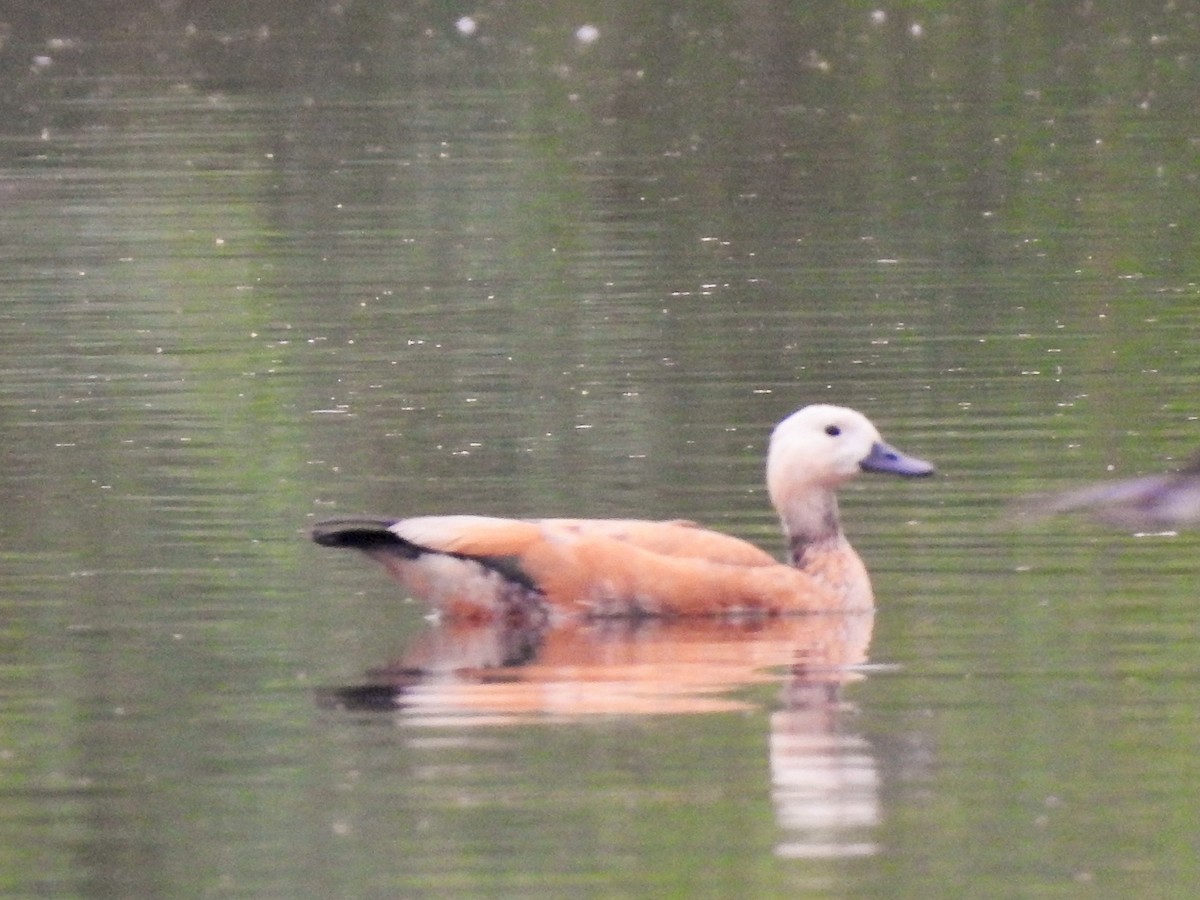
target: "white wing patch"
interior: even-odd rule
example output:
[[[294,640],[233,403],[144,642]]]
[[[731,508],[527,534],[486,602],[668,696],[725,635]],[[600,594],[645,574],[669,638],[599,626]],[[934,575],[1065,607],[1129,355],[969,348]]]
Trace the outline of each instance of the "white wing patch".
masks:
[[[404,519],[391,526],[390,530],[400,538],[422,547],[445,552],[456,552],[461,545],[465,535],[486,533],[492,531],[500,532],[511,528],[518,520],[476,515],[445,515],[441,516],[422,516]]]

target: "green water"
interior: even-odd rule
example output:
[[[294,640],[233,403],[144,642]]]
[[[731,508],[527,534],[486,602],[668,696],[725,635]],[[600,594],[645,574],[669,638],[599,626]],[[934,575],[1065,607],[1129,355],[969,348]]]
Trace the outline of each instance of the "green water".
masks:
[[[1027,493],[1174,467],[1197,441],[1197,21],[1182,6],[1142,12],[1006,3],[977,10],[638,4],[455,8],[367,4],[120,8],[101,21],[75,4],[6,18],[0,50],[0,424],[0,798],[0,894],[97,897],[1188,896],[1196,884],[1194,534],[1132,536],[1071,519],[1016,528],[1006,505]],[[315,517],[351,512],[682,516],[778,548],[760,471],[767,432],[777,418],[813,400],[862,409],[896,445],[939,464],[935,481],[860,480],[842,499],[847,529],[871,569],[880,606],[863,677],[833,689],[794,678],[774,644],[761,666],[718,667],[719,641],[681,667],[610,670],[590,682],[566,665],[521,669],[510,686],[427,682],[420,705],[384,714],[324,709],[321,693],[434,643],[445,661],[495,659],[494,635],[453,642],[364,561],[310,545],[304,530]],[[608,635],[588,652],[633,653],[647,638]]]

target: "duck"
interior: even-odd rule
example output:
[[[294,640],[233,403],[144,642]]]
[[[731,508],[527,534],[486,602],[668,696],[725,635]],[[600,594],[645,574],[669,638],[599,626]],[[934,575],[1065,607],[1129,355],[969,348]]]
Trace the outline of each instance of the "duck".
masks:
[[[540,518],[507,518],[470,514],[424,515],[401,519],[364,516],[325,519],[312,526],[311,537],[319,546],[356,549],[381,564],[411,597],[426,602],[438,617],[455,621],[516,623],[615,618],[770,615],[873,610],[874,596],[868,571],[841,528],[837,489],[864,471],[916,478],[934,473],[934,465],[888,445],[866,415],[846,407],[812,403],[788,415],[772,430],[766,460],[766,486],[786,538],[787,556],[784,562],[748,541],[683,520]]]
[[[1019,517],[1031,520],[1066,513],[1085,512],[1102,524],[1125,530],[1148,531],[1157,529],[1182,530],[1200,526],[1200,452],[1196,452],[1178,471],[1107,482],[1102,482],[1054,494],[1024,498],[1018,508]]]

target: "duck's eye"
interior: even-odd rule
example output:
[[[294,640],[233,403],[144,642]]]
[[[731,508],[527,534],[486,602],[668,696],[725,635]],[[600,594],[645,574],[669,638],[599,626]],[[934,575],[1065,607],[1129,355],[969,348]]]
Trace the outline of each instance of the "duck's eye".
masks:
[[[840,427],[836,425],[829,425],[824,428],[826,434],[832,437],[840,435],[841,431]]]

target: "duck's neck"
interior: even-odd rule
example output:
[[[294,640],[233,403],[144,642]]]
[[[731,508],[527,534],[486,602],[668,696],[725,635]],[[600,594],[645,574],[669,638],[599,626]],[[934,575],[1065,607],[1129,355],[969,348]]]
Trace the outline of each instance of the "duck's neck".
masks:
[[[831,491],[808,495],[805,504],[782,508],[781,518],[789,545],[790,563],[841,596],[844,611],[873,609],[874,601],[870,579],[864,564],[842,532],[836,495]]]
[[[798,567],[804,568],[806,560],[812,552],[825,551],[844,542],[844,536],[841,529],[839,511],[836,495],[831,491],[822,491],[807,495],[803,504],[791,504],[781,510],[781,521],[788,542],[791,562]]]

